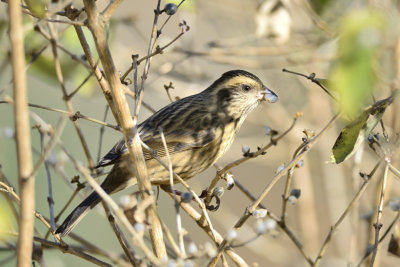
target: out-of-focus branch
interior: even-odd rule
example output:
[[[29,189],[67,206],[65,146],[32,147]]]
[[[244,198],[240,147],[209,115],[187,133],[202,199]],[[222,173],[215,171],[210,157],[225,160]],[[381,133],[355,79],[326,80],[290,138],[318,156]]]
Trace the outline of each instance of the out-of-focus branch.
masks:
[[[65,245],[49,241],[38,237],[34,237],[33,240],[36,242],[38,242],[43,245],[46,246],[57,248],[64,252],[65,253],[71,254],[88,261],[99,266],[107,267],[111,267],[112,265],[102,261],[92,256],[73,248],[73,247],[69,246],[65,246]],[[20,236],[22,234],[18,233],[9,233],[16,236]],[[30,260],[30,253],[29,255],[28,254]],[[30,261],[29,263],[28,267],[29,265],[30,267]],[[19,265],[17,264],[17,266],[21,266]]]
[[[90,65],[92,69],[101,88],[106,100],[107,101],[115,119],[118,125],[120,125],[119,120],[118,114],[114,105],[112,94],[110,88],[109,90],[109,85],[102,72],[99,68],[98,65],[93,57],[88,43],[83,32],[82,27],[76,25],[75,30],[76,32],[81,45],[84,51],[86,58]]]
[[[52,50],[54,58],[54,64],[56,76],[61,88],[63,95],[63,100],[64,100],[68,110],[72,115],[74,113],[74,109],[72,104],[70,100],[68,99],[68,95],[66,87],[64,81],[60,60],[59,60],[57,48],[53,33],[51,29],[52,29],[51,25],[49,25],[50,32],[50,36],[52,36],[51,47],[52,45]],[[73,121],[73,124],[78,136],[80,141],[87,160],[90,168],[92,171],[94,168],[94,163],[91,156],[90,151],[82,130],[81,129],[77,121]]]
[[[9,186],[5,183],[4,182],[0,182],[0,188],[1,190],[6,192],[10,195],[11,195],[13,200],[16,201],[20,207],[22,202],[20,198],[17,194],[16,194],[12,187]],[[31,210],[32,215],[39,219],[45,226],[49,231],[53,232],[49,223],[48,220],[45,219],[42,214],[41,214],[35,210]],[[59,241],[61,240],[55,236],[55,238]]]
[[[51,43],[52,42],[62,51],[69,55],[72,59],[78,62],[83,66],[89,70],[90,70],[90,67],[85,60],[84,60],[75,54],[71,52],[66,48],[59,42],[53,39],[52,38],[50,34],[46,32],[38,25],[35,28],[34,27],[35,31],[39,33],[46,39]]]
[[[105,22],[109,21],[112,15],[118,6],[121,4],[122,0],[112,0],[105,9],[102,13],[103,17],[103,19]]]
[[[43,106],[35,104],[28,103],[28,106],[40,109],[57,112],[63,114],[67,114],[71,120],[83,119],[86,120],[99,124],[103,126],[111,128],[117,131],[120,131],[120,128],[118,126],[112,125],[108,123],[89,117],[82,114],[78,111],[74,113],[71,113],[67,111],[59,109]],[[6,103],[9,104],[13,104],[13,102],[10,98],[10,100],[0,101],[0,104]]]
[[[30,132],[26,82],[25,63],[24,38],[21,13],[20,1],[10,1],[8,4],[9,26],[9,32],[11,52],[12,73],[14,82],[13,87],[15,103],[14,108],[16,142],[18,173],[19,190],[21,197],[21,206],[19,220],[19,230],[17,250],[17,266],[23,267],[27,267],[31,266],[31,258],[33,246],[33,239],[34,217],[33,213],[35,205],[35,192],[34,188],[35,182],[35,178],[31,174],[33,169],[32,160]]]
[[[168,47],[181,37],[185,32],[181,32],[172,40],[162,47],[158,47],[156,50],[141,58],[137,60],[137,65],[139,65],[142,61],[150,59],[150,58],[155,56],[155,55],[163,53],[164,49],[168,48]],[[124,81],[127,76],[133,69],[132,65],[124,74],[121,78],[121,81]]]

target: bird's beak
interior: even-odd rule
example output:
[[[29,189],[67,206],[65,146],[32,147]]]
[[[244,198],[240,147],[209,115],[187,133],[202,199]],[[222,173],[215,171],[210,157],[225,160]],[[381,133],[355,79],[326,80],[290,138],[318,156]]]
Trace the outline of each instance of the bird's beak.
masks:
[[[265,87],[264,88],[263,90],[259,92],[257,96],[260,101],[268,101],[270,103],[274,103],[278,101],[278,97],[274,92],[269,89]]]

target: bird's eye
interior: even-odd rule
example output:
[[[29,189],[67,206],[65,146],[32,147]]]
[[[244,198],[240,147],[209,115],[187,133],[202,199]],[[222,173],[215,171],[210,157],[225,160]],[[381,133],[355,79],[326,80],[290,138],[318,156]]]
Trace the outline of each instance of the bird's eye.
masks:
[[[244,92],[249,92],[252,88],[252,87],[248,85],[244,85],[243,84],[242,89]]]

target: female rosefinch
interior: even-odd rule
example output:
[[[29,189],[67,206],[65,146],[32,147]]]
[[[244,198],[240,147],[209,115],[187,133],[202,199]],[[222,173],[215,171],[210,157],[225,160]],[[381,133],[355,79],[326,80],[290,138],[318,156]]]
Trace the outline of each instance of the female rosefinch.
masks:
[[[261,80],[251,73],[241,70],[234,70],[225,73],[209,87],[200,93],[175,101],[154,114],[138,126],[138,130],[141,140],[154,150],[163,161],[167,162],[164,146],[161,140],[159,129],[161,128],[164,133],[170,157],[173,167],[173,171],[184,179],[189,179],[206,169],[217,161],[230,147],[238,130],[247,116],[261,101],[266,100],[271,103],[277,102],[278,98],[276,94],[264,86]],[[132,164],[124,139],[121,139],[100,161],[96,167],[102,167],[110,165],[114,165],[101,186],[108,194],[114,193],[136,183],[136,178],[129,172],[128,164]],[[100,196],[94,191],[77,207],[70,214],[56,231],[63,236],[68,234],[87,212],[101,201]],[[168,184],[170,178],[169,171],[153,158],[150,152],[144,149],[144,155],[150,179],[153,185]]]

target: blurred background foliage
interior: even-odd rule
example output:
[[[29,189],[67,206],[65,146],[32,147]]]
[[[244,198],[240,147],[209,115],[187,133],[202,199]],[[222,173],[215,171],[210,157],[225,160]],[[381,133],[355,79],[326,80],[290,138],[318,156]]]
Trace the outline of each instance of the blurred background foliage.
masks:
[[[349,1],[343,0],[247,0],[187,0],[165,26],[159,40],[162,47],[180,33],[179,23],[185,19],[191,30],[160,55],[153,58],[143,100],[157,110],[170,102],[163,86],[173,81],[172,97],[182,97],[199,92],[208,86],[225,71],[233,69],[245,69],[254,73],[262,79],[266,85],[278,93],[280,102],[273,105],[264,105],[249,117],[229,153],[220,162],[220,166],[242,157],[242,146],[247,145],[253,150],[269,141],[263,130],[267,126],[282,132],[288,128],[296,111],[305,114],[286,138],[264,156],[256,158],[232,170],[234,176],[255,195],[268,183],[282,164],[289,162],[295,150],[302,143],[303,129],[319,132],[340,108],[345,114],[342,120],[326,133],[304,159],[304,167],[295,171],[292,188],[301,189],[301,197],[287,209],[287,223],[297,235],[309,256],[315,257],[329,229],[344,210],[362,182],[359,172],[369,173],[379,158],[365,143],[351,157],[341,164],[329,164],[334,143],[341,130],[359,115],[363,109],[377,100],[387,98],[394,88],[399,88],[400,61],[399,16],[399,2],[394,0]],[[84,59],[83,52],[72,26],[58,23],[45,23],[24,14],[26,61],[31,63],[27,70],[30,103],[67,110],[54,71],[54,60],[49,42],[34,26],[38,26],[45,32],[53,31],[59,44],[79,58]],[[361,199],[354,207],[333,238],[322,261],[322,266],[345,266],[358,263],[373,240],[373,225],[382,174],[380,168]],[[131,0],[122,2],[105,29],[108,34],[115,65],[122,74],[130,67],[132,54],[146,55],[156,1]],[[280,229],[276,228],[237,250],[253,266],[309,266],[292,242]],[[2,172],[18,193],[17,184],[15,146],[12,138],[13,112],[11,105],[0,104],[0,162]],[[74,232],[100,246],[116,253],[122,253],[100,206],[82,221]],[[64,154],[57,148],[51,153],[55,210],[57,214],[70,197],[75,187],[68,182],[78,174]],[[235,188],[224,193],[220,209],[210,215],[216,229],[225,235],[251,202]],[[91,77],[71,100],[75,110],[87,116],[103,120],[106,103],[95,79]],[[3,1],[0,11],[0,101],[12,96],[6,5]],[[94,160],[102,155],[121,137],[120,133],[106,129],[102,145],[99,149],[100,126],[84,120],[78,120]],[[395,99],[382,118],[390,139],[384,146],[391,154],[393,164],[399,163],[398,136],[400,128],[399,101]],[[68,54],[58,51],[68,92],[75,90],[90,73]],[[47,266],[92,266],[86,262],[56,250],[45,250],[44,259]],[[75,130],[70,122],[60,138],[73,156],[88,165]],[[46,175],[43,167],[37,175],[36,186],[36,210],[49,217]],[[186,243],[194,242],[200,247],[210,240],[187,216],[183,215],[183,226],[188,232]],[[282,67],[305,74],[316,73],[317,78],[327,78],[330,91],[339,101],[335,101],[316,85],[301,77],[282,72]],[[383,221],[385,228],[398,211],[389,208],[389,200],[396,201],[400,192],[397,180],[390,179]],[[268,209],[280,215],[284,181],[281,180],[263,202]],[[173,202],[161,192],[158,203],[161,218],[174,232]],[[376,262],[379,266],[399,266],[400,259],[387,252],[388,238],[381,244]],[[15,266],[11,245],[16,239],[0,243],[0,266]],[[211,168],[197,178],[190,180],[190,184],[199,194],[215,175],[215,169]],[[256,233],[258,220],[252,219],[239,231],[238,243],[244,242]],[[54,126],[60,117],[58,113],[31,108],[32,112]],[[40,151],[40,138],[37,130],[32,130],[33,151]],[[9,211],[1,209],[7,205],[0,202],[0,230]],[[63,5],[62,0],[46,4],[49,11]],[[140,121],[149,116],[152,112],[142,107]],[[45,233],[43,225],[36,220],[37,235]],[[95,50],[89,31],[84,31],[94,54]],[[73,0],[73,5],[79,9],[83,6],[81,1]],[[382,135],[382,128],[378,125],[372,133]],[[109,1],[98,0],[100,11]],[[116,200],[129,192],[122,192],[115,196]],[[115,124],[114,120],[108,115],[107,122]],[[17,230],[14,220],[11,227]],[[74,199],[72,207],[80,200]],[[88,193],[89,189],[83,192],[80,197]],[[36,4],[38,0],[25,2]]]

